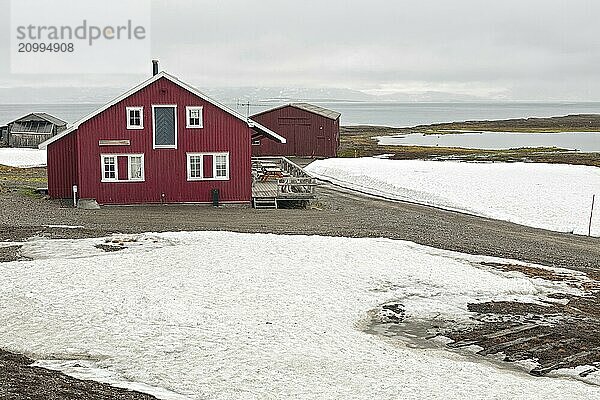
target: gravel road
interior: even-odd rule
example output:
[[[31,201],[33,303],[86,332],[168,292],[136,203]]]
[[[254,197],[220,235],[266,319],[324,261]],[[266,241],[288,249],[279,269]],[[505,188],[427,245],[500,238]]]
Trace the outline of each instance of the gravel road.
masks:
[[[413,241],[417,243],[447,250],[507,258],[591,272],[600,267],[600,239],[548,231],[411,203],[387,201],[340,189],[324,183],[318,190],[319,196],[312,209],[257,210],[238,207],[215,207],[203,205],[131,206],[108,206],[98,210],[80,210],[67,207],[59,201],[36,198],[12,191],[0,195],[0,240],[21,240],[36,234],[52,237],[83,237],[100,236],[115,232],[122,233],[137,233],[151,231],[216,230],[286,234],[300,234],[357,237],[382,237]],[[46,225],[64,225],[83,226],[83,229],[51,228]]]

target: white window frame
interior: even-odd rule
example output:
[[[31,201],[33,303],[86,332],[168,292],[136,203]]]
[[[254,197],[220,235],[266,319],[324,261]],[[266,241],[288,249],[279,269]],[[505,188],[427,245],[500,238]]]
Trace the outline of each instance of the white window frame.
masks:
[[[150,107],[152,107],[152,129],[153,149],[177,149],[178,141],[178,125],[177,104],[154,104]],[[175,141],[175,145],[156,145],[155,138],[156,140],[155,132],[156,124],[155,117],[155,108],[174,108],[174,117]]]
[[[186,128],[191,129],[199,129],[203,128],[203,106],[186,106]],[[197,111],[195,110],[199,111],[200,116],[199,117],[200,121],[199,125],[192,125],[190,121],[191,120],[190,111]]]
[[[204,154],[202,153],[186,153],[186,158],[187,160],[186,164],[187,174],[187,180],[190,181],[195,181],[206,180],[203,178],[204,174]],[[191,158],[193,157],[200,157],[201,160],[200,165],[200,177],[192,177],[191,174]]]
[[[251,142],[252,146],[260,146],[261,144],[261,140],[259,139],[252,139]]]
[[[145,167],[144,154],[129,154],[128,156],[127,154],[128,160],[128,182],[141,182],[145,181]],[[131,175],[131,161],[133,157],[140,157],[141,159],[141,177],[139,178],[133,178]]]
[[[117,182],[119,174],[118,173],[118,160],[116,155],[110,154],[101,154],[100,158],[101,166],[101,181],[104,182]],[[105,158],[114,158],[115,171],[115,177],[113,178],[106,178],[106,171]]]
[[[113,153],[111,154],[101,154],[100,157],[101,160],[102,182],[108,182],[112,183],[117,182],[145,182],[145,158],[143,153],[137,154]],[[115,178],[105,178],[105,166],[104,159],[112,156],[115,160]],[[141,178],[131,178],[131,159],[134,157],[141,157]],[[119,180],[118,157],[127,157],[128,175],[126,180]]]
[[[144,124],[143,106],[134,106],[130,107],[126,107],[127,129],[130,130],[140,130],[145,128],[143,126]],[[140,111],[140,125],[131,125],[130,122],[131,121],[130,116],[130,112],[132,111]]]
[[[201,153],[186,153],[186,157],[187,181],[226,181],[230,179],[230,159],[229,152],[203,152]],[[190,177],[191,170],[191,166],[190,162],[192,156],[202,156],[201,171],[202,175],[204,175],[204,156],[212,156],[212,177],[207,178],[203,177]],[[226,176],[222,177],[216,177],[216,156],[226,156]]]

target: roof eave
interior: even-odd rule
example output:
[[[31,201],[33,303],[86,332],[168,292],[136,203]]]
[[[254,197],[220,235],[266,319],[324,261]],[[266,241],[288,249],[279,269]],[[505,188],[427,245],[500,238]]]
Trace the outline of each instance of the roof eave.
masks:
[[[250,119],[248,119],[248,126],[251,128],[256,129],[260,131],[273,139],[273,140],[277,141],[282,144],[286,144],[286,139],[263,125],[256,122]]]

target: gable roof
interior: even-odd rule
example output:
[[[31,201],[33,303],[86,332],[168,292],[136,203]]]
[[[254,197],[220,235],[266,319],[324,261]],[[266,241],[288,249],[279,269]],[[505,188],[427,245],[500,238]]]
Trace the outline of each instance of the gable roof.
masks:
[[[19,122],[25,120],[30,117],[33,116],[58,126],[62,126],[67,125],[67,122],[60,119],[47,113],[43,112],[32,112],[13,121],[12,122],[12,123]]]
[[[253,115],[253,117],[260,115],[280,109],[287,107],[292,107],[313,113],[324,117],[329,119],[336,120],[341,116],[341,113],[331,110],[315,105],[307,103],[290,103],[284,105],[267,110]]]
[[[284,144],[286,143],[286,139],[264,126],[244,116],[222,104],[210,98],[195,88],[181,81],[177,78],[163,71],[162,71],[116,98],[108,103],[77,121],[70,127],[39,145],[38,148],[42,149],[47,147],[48,145],[77,130],[80,125],[103,112],[114,105],[120,102],[153,83],[162,78],[166,79],[226,112],[231,115],[245,122],[248,126],[264,135]]]

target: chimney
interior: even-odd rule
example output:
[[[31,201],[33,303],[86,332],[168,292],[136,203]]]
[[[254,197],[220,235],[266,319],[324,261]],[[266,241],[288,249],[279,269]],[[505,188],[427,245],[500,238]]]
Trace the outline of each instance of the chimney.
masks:
[[[157,60],[152,60],[153,68],[153,76],[157,75],[159,72],[159,61]]]

